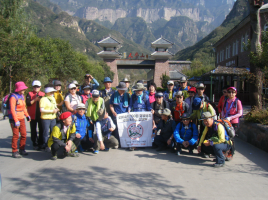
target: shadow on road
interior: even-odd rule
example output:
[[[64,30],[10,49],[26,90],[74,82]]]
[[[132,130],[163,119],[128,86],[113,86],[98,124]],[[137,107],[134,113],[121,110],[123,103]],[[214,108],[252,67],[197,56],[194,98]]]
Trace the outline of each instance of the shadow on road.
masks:
[[[12,178],[8,179],[15,185],[19,187],[18,188],[11,190],[12,193],[18,193],[22,196],[29,198],[39,199],[46,198],[55,198],[80,199],[155,199],[153,198],[162,199],[188,199],[181,185],[174,185],[168,180],[160,174],[156,173],[135,173],[110,170],[109,168],[93,166],[86,170],[75,171],[75,169],[70,170],[63,167],[54,169],[50,168],[44,168],[39,171],[25,175],[25,177]],[[48,195],[46,191],[50,191]],[[29,181],[29,178],[34,180]]]

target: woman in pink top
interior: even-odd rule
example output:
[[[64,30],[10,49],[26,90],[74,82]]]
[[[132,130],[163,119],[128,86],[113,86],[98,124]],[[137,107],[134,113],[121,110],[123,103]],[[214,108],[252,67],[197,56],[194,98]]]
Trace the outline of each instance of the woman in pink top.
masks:
[[[154,102],[155,102],[155,98],[156,88],[156,84],[155,83],[151,83],[149,87],[149,92],[148,97],[149,95],[149,100],[150,104]]]
[[[230,121],[236,131],[237,131],[239,123],[239,117],[241,117],[243,112],[243,109],[241,101],[236,97],[237,91],[235,87],[230,87],[227,89],[228,95],[228,99],[225,101],[223,109],[221,114],[222,114],[223,117]]]

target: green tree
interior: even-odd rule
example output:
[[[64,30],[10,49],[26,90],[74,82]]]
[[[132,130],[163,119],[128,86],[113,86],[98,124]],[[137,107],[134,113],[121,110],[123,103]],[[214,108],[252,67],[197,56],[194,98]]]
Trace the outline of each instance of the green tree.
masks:
[[[163,88],[167,88],[167,83],[170,79],[170,77],[165,74],[167,73],[163,74],[162,75],[160,78],[161,80],[161,84]]]

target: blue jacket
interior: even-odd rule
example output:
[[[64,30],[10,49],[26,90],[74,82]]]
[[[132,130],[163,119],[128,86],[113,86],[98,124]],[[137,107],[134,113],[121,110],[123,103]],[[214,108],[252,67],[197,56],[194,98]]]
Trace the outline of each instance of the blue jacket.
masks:
[[[81,136],[80,140],[81,138],[82,140],[85,136],[87,131],[90,126],[90,122],[89,121],[84,114],[83,116],[82,116],[77,113],[75,116],[76,116],[75,124],[76,128],[76,133],[79,133]],[[89,132],[91,133],[88,133],[89,138],[92,138],[92,131]]]
[[[142,103],[138,103],[137,101],[137,97],[135,93],[131,95],[130,101],[129,110],[132,110],[134,112],[151,111],[151,109],[152,109],[150,104],[148,95],[145,93],[142,94]],[[145,95],[145,99],[144,97],[143,95]]]
[[[178,91],[173,89],[172,99],[169,99],[169,91],[166,90],[163,94],[163,96],[164,100],[168,101],[170,103],[174,101],[175,93]]]
[[[189,128],[185,131],[184,125],[181,121],[177,126],[174,132],[174,137],[177,143],[178,143],[182,144],[184,141],[188,141],[191,146],[195,144],[198,138],[198,132],[197,128],[195,124],[191,122],[188,126]]]

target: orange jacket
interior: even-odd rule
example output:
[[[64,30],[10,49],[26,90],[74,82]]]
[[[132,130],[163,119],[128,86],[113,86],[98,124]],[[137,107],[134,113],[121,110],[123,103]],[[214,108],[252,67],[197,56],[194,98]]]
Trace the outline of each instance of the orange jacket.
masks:
[[[10,107],[10,111],[12,118],[15,122],[15,123],[19,121],[20,120],[24,119],[25,115],[27,118],[29,115],[27,111],[25,102],[24,97],[22,98],[20,97],[24,95],[21,95],[15,94],[19,97],[18,102],[14,96],[11,96],[9,100]]]

